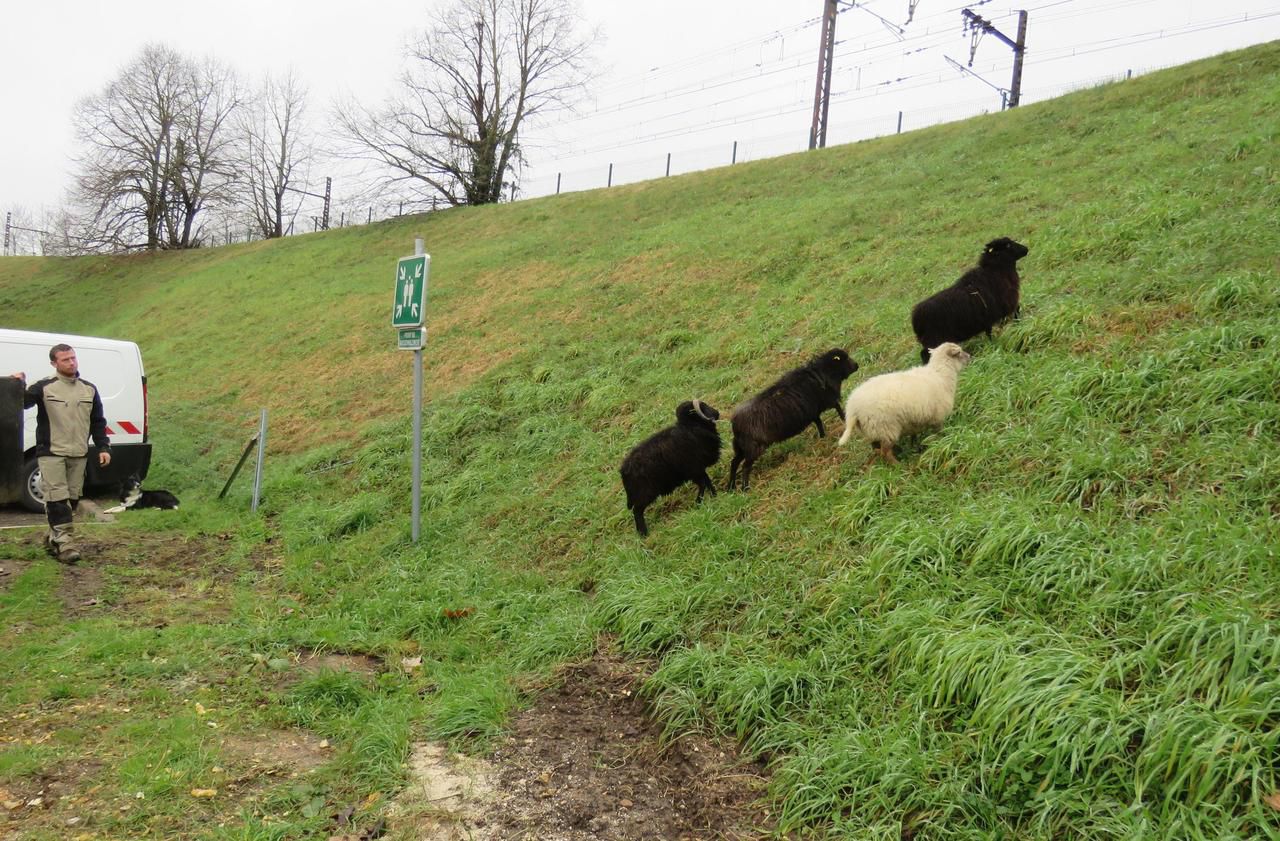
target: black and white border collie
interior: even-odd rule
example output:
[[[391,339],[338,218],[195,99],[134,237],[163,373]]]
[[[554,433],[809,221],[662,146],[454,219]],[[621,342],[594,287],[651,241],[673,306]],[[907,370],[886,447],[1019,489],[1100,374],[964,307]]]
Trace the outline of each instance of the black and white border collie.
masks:
[[[166,510],[179,509],[179,500],[175,495],[166,490],[142,490],[140,480],[137,475],[133,473],[122,484],[120,496],[121,504],[108,509],[105,513],[117,513],[132,509],[154,508]]]

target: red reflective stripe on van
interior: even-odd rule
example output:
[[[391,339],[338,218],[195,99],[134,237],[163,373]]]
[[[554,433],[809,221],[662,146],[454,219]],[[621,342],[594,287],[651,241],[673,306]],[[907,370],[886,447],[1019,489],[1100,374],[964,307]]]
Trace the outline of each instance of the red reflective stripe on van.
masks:
[[[108,424],[105,431],[108,436],[116,435],[117,434]]]
[[[123,431],[129,434],[139,434],[139,430],[135,425],[128,421],[120,421],[119,425]]]

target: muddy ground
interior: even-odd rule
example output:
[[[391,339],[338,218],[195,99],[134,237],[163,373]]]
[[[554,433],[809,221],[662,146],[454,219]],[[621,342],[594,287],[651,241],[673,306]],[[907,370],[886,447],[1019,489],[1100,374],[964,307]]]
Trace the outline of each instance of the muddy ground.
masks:
[[[462,756],[430,742],[414,745],[410,761],[410,784],[379,809],[334,809],[327,837],[339,841],[434,839],[572,841],[642,839],[750,839],[768,837],[772,819],[761,803],[766,782],[764,768],[741,760],[731,745],[689,736],[665,745],[638,691],[650,666],[619,657],[605,640],[593,658],[566,667],[545,685],[528,690],[530,705],[511,716],[506,737],[486,756]],[[91,551],[80,565],[62,567],[58,594],[67,617],[116,614],[127,624],[135,614],[149,616],[147,622],[222,621],[221,607],[202,607],[215,595],[220,565],[220,536],[191,539],[174,535],[149,535],[125,545],[116,529],[104,524],[82,538]],[[222,806],[247,809],[267,777],[297,777],[315,771],[332,757],[330,745],[312,734],[297,730],[223,737],[229,784],[222,791],[243,801]],[[6,808],[0,811],[0,839],[26,839],[27,830],[49,832],[51,820],[69,828],[76,815],[43,812],[40,820],[24,803],[54,795],[60,805],[87,801],[107,770],[91,757],[83,757],[87,773],[71,773],[63,762],[52,777],[0,780]],[[296,667],[343,669],[369,676],[392,666],[370,656],[302,653],[296,653]],[[6,588],[33,564],[53,561],[9,558],[0,543],[0,589]],[[21,711],[5,711],[0,724],[15,741],[37,725]],[[132,569],[129,589],[111,588],[112,566]],[[21,531],[21,543],[39,542],[40,528]],[[49,719],[40,729],[55,732],[56,722]],[[270,568],[278,559],[263,557],[261,567]],[[11,542],[17,531],[4,532]]]
[[[731,747],[699,737],[685,737],[665,746],[638,693],[643,668],[604,650],[588,661],[570,666],[539,694],[531,707],[514,716],[506,740],[489,755],[479,759],[449,754],[437,745],[416,745],[411,763],[413,782],[396,800],[391,813],[392,838],[491,841],[526,838],[530,841],[623,841],[627,839],[749,839],[766,837],[771,818],[759,802],[766,781],[762,767],[741,761]]]

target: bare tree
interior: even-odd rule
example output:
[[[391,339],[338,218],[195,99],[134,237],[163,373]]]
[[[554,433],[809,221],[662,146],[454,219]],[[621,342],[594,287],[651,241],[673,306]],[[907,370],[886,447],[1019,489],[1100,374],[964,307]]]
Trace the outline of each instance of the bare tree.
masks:
[[[94,243],[83,238],[81,233],[85,228],[84,220],[77,217],[71,209],[65,205],[52,212],[47,213],[43,224],[44,236],[42,240],[43,252],[46,256],[70,256],[91,253],[97,250]]]
[[[91,212],[92,226],[83,234],[86,241],[104,244],[112,249],[191,247],[198,243],[197,216],[231,176],[227,163],[228,119],[240,103],[233,75],[211,60],[200,66],[166,46],[150,45],[101,92],[78,103],[75,117],[80,140],[85,144],[77,180],[76,201]]]
[[[376,110],[351,102],[341,103],[335,111],[339,129],[351,143],[357,156],[377,161],[388,169],[387,183],[407,182],[426,194],[442,196],[452,206],[498,202],[513,166],[521,160],[520,132],[526,122],[538,115],[568,105],[588,80],[588,49],[592,39],[577,35],[578,16],[572,0],[458,0],[443,10],[408,52],[412,63],[400,79],[400,94]]]
[[[99,94],[82,100],[77,106],[75,119],[80,140],[89,146],[80,162],[81,169],[77,182],[79,199],[94,212],[94,220],[102,238],[122,248],[157,248],[162,244],[168,195],[175,127],[183,107],[182,89],[185,84],[185,61],[174,50],[152,44]]]
[[[281,237],[296,217],[302,203],[299,194],[287,195],[295,186],[295,177],[300,174],[304,177],[314,157],[314,148],[308,140],[306,123],[307,89],[291,72],[280,78],[267,77],[251,108],[244,110],[241,130],[244,140],[244,195],[254,225],[265,238]]]
[[[206,59],[202,64],[190,67],[185,109],[179,122],[180,132],[174,143],[173,164],[170,173],[171,194],[167,212],[168,244],[171,248],[197,247],[202,242],[196,216],[205,208],[230,205],[233,201],[237,172],[234,148],[236,139],[231,120],[243,103],[238,81],[234,73],[213,59]]]

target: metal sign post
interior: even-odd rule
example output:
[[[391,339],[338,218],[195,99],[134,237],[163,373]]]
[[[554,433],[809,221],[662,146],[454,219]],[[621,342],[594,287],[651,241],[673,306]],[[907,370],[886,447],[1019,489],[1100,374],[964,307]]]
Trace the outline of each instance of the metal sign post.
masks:
[[[397,331],[397,348],[414,351],[412,496],[411,531],[412,542],[418,542],[420,533],[421,497],[422,419],[423,383],[423,349],[426,340],[425,317],[426,293],[429,275],[430,256],[425,254],[423,238],[415,238],[415,256],[403,258],[398,262],[391,324]]]
[[[259,507],[267,430],[267,410],[263,408],[260,415],[260,423],[257,441],[258,447],[252,499],[251,504],[251,512],[256,512]]]

